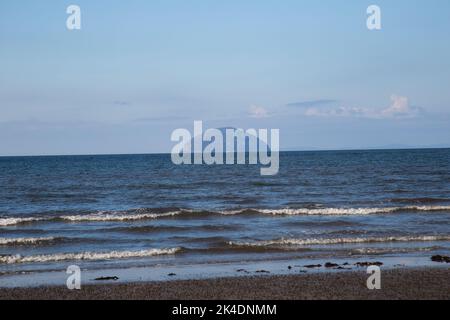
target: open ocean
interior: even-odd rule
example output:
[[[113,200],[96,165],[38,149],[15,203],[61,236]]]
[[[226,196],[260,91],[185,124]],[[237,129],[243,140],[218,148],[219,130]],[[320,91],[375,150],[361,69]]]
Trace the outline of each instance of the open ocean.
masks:
[[[70,264],[76,264],[87,270],[124,269],[144,267],[151,273],[152,267],[167,270],[180,266],[234,265],[273,261],[294,261],[298,265],[312,261],[332,261],[336,259],[378,259],[428,258],[434,254],[450,254],[450,149],[424,149],[417,150],[332,151],[316,152],[281,152],[280,157],[280,170],[277,176],[261,177],[258,165],[179,166],[172,164],[169,155],[65,156],[31,157],[0,157],[0,287],[7,276],[25,274],[31,276],[46,272],[65,270]]]

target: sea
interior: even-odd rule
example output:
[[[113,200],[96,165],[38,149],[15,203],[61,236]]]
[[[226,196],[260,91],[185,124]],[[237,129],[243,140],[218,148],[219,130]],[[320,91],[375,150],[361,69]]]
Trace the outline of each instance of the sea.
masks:
[[[117,276],[116,281],[156,281],[173,279],[310,272],[305,264],[321,264],[316,270],[331,271],[323,266],[328,261],[353,269],[357,261],[380,261],[390,267],[443,265],[430,260],[433,255],[448,255],[450,251],[450,149],[413,149],[404,150],[280,152],[280,172],[274,176],[261,176],[259,165],[174,165],[169,154],[11,157],[0,157],[0,287],[32,286],[65,283],[68,265],[79,266],[85,283],[94,282],[96,277]]]

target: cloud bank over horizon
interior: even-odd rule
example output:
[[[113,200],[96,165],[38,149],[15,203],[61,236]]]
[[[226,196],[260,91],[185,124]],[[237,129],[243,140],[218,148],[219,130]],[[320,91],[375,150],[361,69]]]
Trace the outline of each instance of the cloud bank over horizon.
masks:
[[[387,119],[404,118],[417,117],[425,112],[423,108],[411,106],[407,97],[394,94],[390,96],[391,103],[388,107],[380,108],[358,107],[341,106],[329,107],[321,107],[309,106],[304,109],[303,115],[307,116],[326,117],[355,117],[377,119]]]

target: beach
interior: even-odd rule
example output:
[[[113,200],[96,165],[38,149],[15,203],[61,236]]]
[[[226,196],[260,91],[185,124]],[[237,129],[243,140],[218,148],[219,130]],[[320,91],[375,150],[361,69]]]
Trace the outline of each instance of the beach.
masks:
[[[391,300],[404,299],[442,299],[446,300],[450,299],[450,268],[405,268],[394,270],[387,270],[382,272],[380,290],[369,290],[366,285],[368,275],[363,271],[303,274],[272,276],[239,277],[193,280],[181,280],[154,282],[119,284],[104,284],[83,286],[80,290],[69,290],[64,286],[54,287],[24,288],[0,289],[0,300],[21,300],[25,299],[38,300],[108,300],[112,299],[135,300],[282,300],[314,300],[318,299],[347,300],[359,299],[370,300],[387,299]]]
[[[209,301],[228,300],[242,308],[277,299],[277,306],[293,305],[295,318],[305,313],[296,300],[450,300],[450,59],[450,18],[450,1],[440,0],[437,4],[419,0],[375,3],[331,1],[78,1],[74,3],[47,0],[22,2],[3,0],[0,5],[0,264],[0,303],[4,300],[144,300],[145,313],[155,318],[158,307],[174,318],[196,318],[197,312],[183,312],[183,301],[204,305],[202,319]],[[127,318],[135,308],[115,306],[96,308],[101,312],[122,310]],[[369,308],[363,314],[345,306],[345,312],[359,317],[387,310]],[[236,314],[242,317],[269,314],[240,309]],[[313,316],[328,310],[337,316],[333,308],[314,307]],[[178,305],[172,313],[164,307],[174,304]],[[49,309],[42,301],[31,303]]]

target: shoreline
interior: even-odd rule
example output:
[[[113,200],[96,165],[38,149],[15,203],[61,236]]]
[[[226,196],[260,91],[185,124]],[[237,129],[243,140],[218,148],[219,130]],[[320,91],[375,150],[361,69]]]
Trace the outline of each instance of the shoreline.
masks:
[[[286,276],[298,274],[332,273],[341,272],[354,272],[365,271],[369,264],[379,265],[385,271],[393,269],[445,268],[446,264],[434,262],[427,256],[393,256],[389,257],[377,256],[370,257],[353,257],[302,259],[298,258],[245,261],[238,262],[226,261],[214,263],[198,263],[176,264],[148,265],[143,264],[126,267],[103,266],[103,268],[93,268],[82,263],[76,266],[80,268],[81,283],[85,285],[112,284],[145,283],[188,280],[205,280],[223,278],[232,278],[262,276]],[[66,264],[52,270],[35,272],[0,274],[0,288],[23,288],[56,287],[66,284],[68,276]],[[114,277],[116,281],[98,281],[98,278]]]
[[[338,300],[361,299],[365,300],[380,299],[396,300],[401,299],[411,300],[422,299],[450,299],[450,268],[420,268],[387,269],[381,272],[381,290],[369,290],[365,284],[369,276],[365,270],[341,272],[307,273],[301,273],[293,275],[269,275],[191,280],[178,280],[151,282],[142,282],[109,284],[91,284],[82,286],[81,290],[69,290],[63,286],[59,286],[28,288],[0,288],[0,300],[109,300],[113,299],[130,300],[226,300],[230,299],[241,300],[310,300],[325,299]]]

